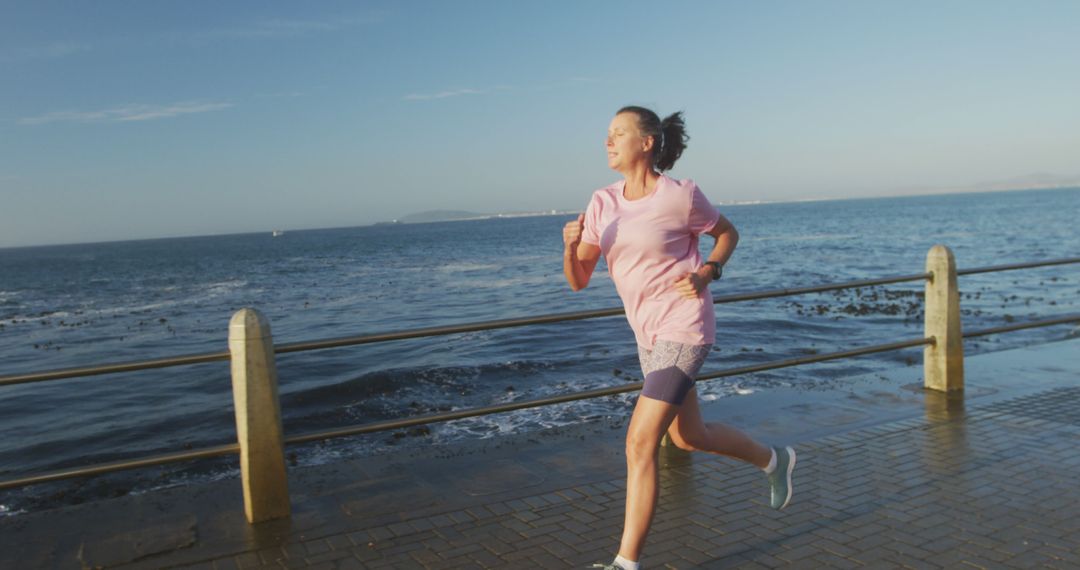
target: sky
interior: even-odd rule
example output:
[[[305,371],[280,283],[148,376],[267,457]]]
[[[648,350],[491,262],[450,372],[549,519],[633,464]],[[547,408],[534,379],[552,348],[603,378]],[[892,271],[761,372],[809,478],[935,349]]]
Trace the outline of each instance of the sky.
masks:
[[[209,2],[194,1],[0,2],[0,247],[365,225],[427,210],[450,209],[485,213],[583,209],[593,190],[620,179],[606,164],[604,138],[612,114],[625,104],[645,105],[664,115],[683,110],[691,141],[671,176],[694,179],[713,202],[819,199],[1080,185],[1080,1],[923,1],[481,2]]]

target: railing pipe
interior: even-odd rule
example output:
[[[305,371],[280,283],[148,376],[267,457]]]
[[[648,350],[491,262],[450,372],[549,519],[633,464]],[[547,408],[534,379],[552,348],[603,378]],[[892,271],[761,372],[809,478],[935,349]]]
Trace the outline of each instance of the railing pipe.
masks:
[[[279,344],[274,347],[275,354],[324,349],[470,332],[616,316],[624,313],[623,308],[607,308],[587,311],[560,313],[530,317],[486,321],[344,337],[321,340]],[[53,370],[5,376],[0,376],[0,386],[89,376],[228,360],[228,351],[177,356],[153,360]],[[784,288],[748,293],[742,293],[718,296],[713,299],[714,304],[730,303],[812,293],[889,284],[927,279],[931,275],[924,273],[795,288]]]
[[[620,307],[595,310],[545,315],[533,317],[496,320],[410,330],[344,337],[322,340],[279,344],[273,349],[276,354],[358,345],[388,341],[542,324],[615,316],[624,312]],[[228,360],[229,352],[213,352],[178,356],[144,361],[52,370],[4,376],[0,376],[0,386],[142,370]],[[928,273],[901,275],[876,279],[856,280],[832,284],[794,288],[783,288],[757,292],[714,296],[713,303],[720,304],[890,284],[928,279],[932,275]],[[971,268],[957,271],[957,275],[962,275],[1080,263],[1080,257],[1053,260]]]
[[[964,338],[969,338],[996,334],[1034,328],[1072,323],[1080,323],[1080,314],[1073,314],[1062,317],[1032,321],[968,332],[963,334]]]
[[[592,398],[615,395],[641,389],[642,382],[523,402],[463,410],[439,415],[388,421],[297,435],[284,438],[284,443],[290,445],[319,441],[338,437],[401,429],[441,421],[445,421]],[[0,481],[0,490],[85,476],[102,474],[131,469],[220,456],[239,453],[239,444],[227,444],[207,448],[74,468],[32,475],[16,479]],[[701,374],[699,381],[759,372],[805,364],[931,344],[933,339],[919,338],[900,342],[866,347],[839,352],[788,359]],[[1026,329],[1080,322],[1080,313],[1066,316],[966,332],[963,336],[968,338]]]
[[[128,459],[86,466],[73,467],[11,479],[0,481],[0,490],[50,482],[86,476],[98,475],[138,468],[156,466],[179,462],[217,457],[238,453],[239,445],[234,443],[187,451],[161,454],[132,459]]]
[[[214,352],[161,358],[149,360],[92,366],[69,368],[4,376],[0,376],[0,386],[38,382],[108,374],[204,363],[229,360],[229,352]]]
[[[642,382],[627,384],[520,402],[510,403],[410,418],[371,423],[297,435],[284,438],[284,444],[292,445],[343,437],[401,429],[439,422],[448,421],[614,395],[641,390]],[[33,484],[189,460],[213,457],[241,452],[239,444],[228,444],[204,449],[161,455],[135,460],[128,460],[43,473],[0,482],[0,490]],[[717,371],[700,375],[697,381],[704,381],[795,366],[920,346],[930,343],[930,339],[918,338],[909,340],[830,353],[792,358]]]
[[[1041,261],[978,267],[957,270],[957,274],[961,276],[983,273],[1006,271],[1032,268],[1080,263],[1080,257],[1071,257],[1052,260]]]
[[[608,308],[588,311],[561,313],[532,317],[496,320],[367,335],[353,336],[323,340],[281,344],[276,346],[275,353],[281,353],[314,350],[398,340],[525,326],[615,316],[624,314],[623,308]],[[849,281],[840,283],[796,288],[785,288],[747,293],[732,294],[713,297],[713,304],[720,304],[838,290],[929,279],[930,273],[923,273],[874,279]]]

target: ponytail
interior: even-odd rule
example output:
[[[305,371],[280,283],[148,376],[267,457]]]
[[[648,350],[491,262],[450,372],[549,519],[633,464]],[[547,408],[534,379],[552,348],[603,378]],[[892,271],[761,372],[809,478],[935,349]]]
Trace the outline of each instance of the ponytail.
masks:
[[[671,169],[679,158],[686,147],[689,138],[686,132],[682,112],[676,112],[663,119],[660,126],[662,144],[655,154],[657,170],[666,171]]]

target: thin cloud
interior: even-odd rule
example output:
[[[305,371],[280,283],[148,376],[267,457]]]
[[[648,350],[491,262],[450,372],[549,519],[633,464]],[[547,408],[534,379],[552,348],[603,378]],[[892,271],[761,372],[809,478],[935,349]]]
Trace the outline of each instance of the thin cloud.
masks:
[[[304,91],[287,91],[285,92],[262,93],[256,94],[256,97],[263,98],[293,98],[306,96],[308,93]]]
[[[9,63],[38,60],[56,59],[91,50],[90,45],[70,42],[55,42],[49,44],[16,48],[0,54],[0,62]]]
[[[428,94],[408,94],[403,97],[404,100],[415,101],[440,99],[466,95],[479,95],[485,93],[484,91],[473,89],[460,89],[458,90],[451,90]]]
[[[382,22],[382,18],[379,14],[360,17],[345,17],[330,19],[268,19],[237,26],[213,29],[194,33],[188,38],[198,42],[220,39],[257,39],[290,38],[337,31],[359,25]]]
[[[294,98],[314,95],[327,89],[327,85],[316,85],[306,87],[302,89],[264,92],[257,93],[253,96],[260,98]]]
[[[175,117],[182,115],[202,113],[216,111],[232,107],[232,103],[216,102],[181,102],[167,105],[134,104],[94,111],[65,111],[51,112],[40,116],[23,118],[18,120],[18,124],[27,125],[37,125],[60,122],[91,123],[110,123],[143,121]]]
[[[333,31],[342,28],[344,23],[332,21],[294,20],[271,19],[258,22],[245,26],[212,30],[207,32],[208,36],[243,38],[258,38],[291,37],[304,35],[317,32]]]

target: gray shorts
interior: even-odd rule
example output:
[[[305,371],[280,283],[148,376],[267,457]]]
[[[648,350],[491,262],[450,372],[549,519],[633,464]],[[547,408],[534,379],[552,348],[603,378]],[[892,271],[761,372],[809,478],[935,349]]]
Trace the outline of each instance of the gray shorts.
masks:
[[[696,377],[710,350],[712,345],[689,345],[668,341],[658,340],[651,351],[638,345],[640,363],[645,380],[641,395],[650,398],[681,406],[689,390],[693,388]]]

